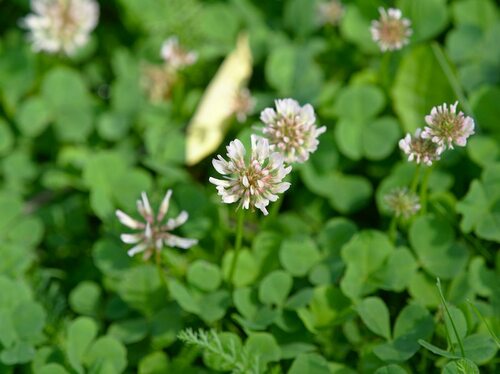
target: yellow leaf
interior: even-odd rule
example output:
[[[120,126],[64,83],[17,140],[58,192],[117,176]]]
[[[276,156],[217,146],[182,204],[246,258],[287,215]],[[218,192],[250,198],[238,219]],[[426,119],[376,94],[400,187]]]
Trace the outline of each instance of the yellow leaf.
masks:
[[[186,153],[186,161],[187,165],[193,165],[212,153],[216,150],[223,140],[227,125],[234,112],[234,101],[240,89],[246,85],[252,73],[252,58],[247,34],[241,34],[238,39],[236,49],[227,56],[207,88],[193,117],[187,128]]]

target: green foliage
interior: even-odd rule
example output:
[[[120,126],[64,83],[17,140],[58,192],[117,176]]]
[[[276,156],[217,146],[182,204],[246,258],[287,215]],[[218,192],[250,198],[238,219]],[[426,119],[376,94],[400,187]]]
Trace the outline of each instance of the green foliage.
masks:
[[[230,372],[237,373],[311,374],[498,373],[500,341],[500,125],[500,7],[494,0],[343,0],[339,19],[318,10],[327,0],[98,0],[100,18],[87,43],[71,55],[36,51],[23,20],[34,2],[24,0],[0,1],[0,297],[0,373],[68,374],[133,373],[145,374]],[[242,139],[249,156],[250,134],[262,134],[261,112],[283,97],[313,106],[317,127],[326,126],[307,162],[291,164],[290,188],[267,206],[269,214],[248,210],[239,236],[236,204],[223,204],[209,178],[217,175],[211,162],[232,139]],[[425,117],[435,106],[458,102],[458,110],[475,120],[474,132],[465,146],[446,151],[431,167],[410,162],[397,144],[407,134],[427,125]],[[156,213],[168,189],[173,191],[162,227],[169,235],[198,240],[189,250],[150,242],[145,252],[129,257],[134,238],[123,234],[141,233],[140,243],[151,235],[141,224],[122,225],[116,217],[117,209],[152,227],[138,200],[145,191]],[[398,50],[382,52],[369,31],[381,8],[399,8],[412,25],[408,44]],[[241,124],[234,115],[234,94],[228,91],[243,65],[241,43],[248,36],[252,75],[240,85],[248,87],[255,104]],[[396,188],[409,188],[419,197],[420,210],[410,217],[394,217],[385,197]],[[176,70],[161,57],[162,42],[173,36],[198,58],[194,64]],[[215,151],[195,165],[186,165],[198,130]],[[214,87],[218,93],[200,120],[206,128],[193,130],[190,124]]]

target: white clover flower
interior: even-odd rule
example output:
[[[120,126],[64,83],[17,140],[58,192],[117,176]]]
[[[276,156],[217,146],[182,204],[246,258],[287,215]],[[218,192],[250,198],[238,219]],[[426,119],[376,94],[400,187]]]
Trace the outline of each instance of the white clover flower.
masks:
[[[97,2],[93,0],[31,0],[31,8],[33,12],[24,18],[21,22],[22,26],[30,30],[29,38],[32,42],[32,46],[35,51],[45,51],[50,53],[63,52],[68,55],[74,54],[78,48],[82,47],[88,42],[90,33],[97,26],[99,14],[99,8]]]
[[[338,25],[344,13],[344,9],[342,3],[338,0],[331,0],[329,1],[322,2],[317,5],[317,13],[319,21],[321,25],[328,24],[333,26]]]
[[[470,117],[465,115],[460,111],[457,115],[457,109],[458,101],[448,107],[446,103],[439,106],[433,107],[430,114],[425,117],[427,125],[422,133],[422,138],[431,140],[439,146],[440,153],[447,148],[453,149],[453,143],[459,146],[465,146],[467,142],[467,138],[474,133],[474,120]]]
[[[246,87],[237,92],[234,98],[233,106],[233,110],[236,116],[237,120],[241,123],[246,121],[248,114],[252,112],[256,104],[255,99],[251,95],[250,91]]]
[[[415,214],[419,211],[421,206],[418,196],[414,193],[410,192],[406,187],[402,188],[397,188],[391,191],[391,192],[384,196],[384,201],[387,206],[390,210],[397,217],[401,217],[408,218]]]
[[[141,199],[137,200],[137,209],[140,215],[144,218],[145,222],[141,222],[134,219],[129,216],[121,210],[116,210],[116,216],[122,224],[132,229],[141,231],[134,233],[121,234],[121,239],[124,243],[136,245],[127,252],[129,256],[133,256],[138,253],[144,252],[144,259],[148,259],[156,251],[160,251],[164,245],[172,247],[187,249],[198,243],[198,240],[184,238],[171,234],[170,232],[184,224],[188,218],[188,213],[182,210],[176,218],[167,219],[166,223],[162,223],[168,211],[172,190],[168,190],[159,208],[158,214],[155,216],[145,192],[142,192]]]
[[[402,13],[401,10],[393,8],[386,9],[379,7],[380,19],[372,21],[371,27],[370,32],[371,30],[372,39],[379,44],[380,49],[384,52],[388,50],[399,50],[405,45],[409,43],[409,38],[412,34],[411,23],[408,19],[402,17]]]
[[[246,150],[240,140],[234,140],[226,147],[228,162],[218,154],[218,159],[213,159],[212,163],[217,172],[223,175],[224,179],[209,178],[210,182],[214,184],[223,202],[228,204],[238,202],[240,207],[247,209],[255,207],[261,210],[264,215],[268,215],[267,207],[270,201],[275,202],[278,198],[277,194],[285,192],[290,186],[290,182],[283,182],[283,178],[292,170],[291,166],[285,167],[283,155],[277,152],[271,152],[268,140],[252,134],[251,139],[251,154],[248,164],[245,159]]]
[[[183,48],[179,43],[177,36],[172,36],[163,42],[160,54],[164,61],[169,65],[175,69],[180,69],[187,66],[194,64],[197,60],[198,57],[196,52],[192,51],[188,51]]]
[[[408,155],[408,161],[414,161],[418,164],[423,163],[429,166],[432,165],[432,162],[440,159],[439,146],[435,143],[428,139],[422,138],[422,131],[419,127],[416,131],[413,137],[408,133],[404,138],[399,141],[399,145],[400,149],[404,151],[404,153]]]
[[[265,137],[269,139],[272,151],[278,151],[283,154],[287,163],[297,162],[302,163],[308,160],[309,154],[315,152],[319,143],[318,136],[326,131],[325,125],[319,128],[315,125],[316,119],[313,107],[309,103],[301,107],[297,101],[289,98],[275,101],[276,111],[272,108],[267,108],[262,111],[260,117],[265,126],[262,130]]]

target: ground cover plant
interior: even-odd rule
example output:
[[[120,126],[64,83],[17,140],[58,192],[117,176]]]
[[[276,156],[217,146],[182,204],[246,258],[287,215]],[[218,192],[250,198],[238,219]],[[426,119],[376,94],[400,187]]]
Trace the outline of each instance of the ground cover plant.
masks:
[[[291,374],[406,373],[499,373],[500,321],[500,11],[495,0],[0,0],[0,373],[287,373]]]

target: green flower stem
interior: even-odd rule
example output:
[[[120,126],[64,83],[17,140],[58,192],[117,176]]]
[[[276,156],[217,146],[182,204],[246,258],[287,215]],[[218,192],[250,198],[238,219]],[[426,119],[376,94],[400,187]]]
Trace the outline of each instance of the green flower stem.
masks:
[[[460,83],[456,77],[441,47],[437,42],[433,42],[431,45],[432,50],[441,68],[454,92],[457,98],[458,98],[465,110],[469,115],[473,115],[472,107],[467,99],[463,90]]]
[[[490,334],[494,340],[498,348],[500,349],[500,340],[490,326],[482,314],[479,310],[473,303],[472,301],[468,300],[467,301],[469,305],[473,310],[476,314],[482,321],[485,325]]]
[[[461,354],[464,359],[465,357],[465,352],[463,344],[458,332],[457,328],[449,310],[445,299],[442,291],[440,279],[438,277],[437,280],[437,285],[441,300],[446,312],[452,326],[455,335],[459,345]]]
[[[427,210],[427,206],[428,186],[429,178],[431,174],[432,170],[432,166],[426,169],[424,174],[420,188],[420,197],[421,211],[424,215],[425,214]]]
[[[418,184],[420,171],[421,167],[421,164],[417,164],[416,167],[412,182],[411,181],[410,192],[415,193],[416,193],[417,188]]]
[[[388,235],[389,233],[389,237],[392,243],[395,244],[397,235],[398,217],[394,215],[391,220],[390,223],[389,230]]]
[[[161,255],[161,251],[155,250],[155,261],[158,272],[159,277],[162,283],[166,290],[168,290],[168,288],[164,272],[163,272]]]
[[[236,266],[238,258],[241,248],[243,235],[244,223],[245,210],[241,207],[238,212],[237,220],[236,235],[234,250],[234,253],[229,273],[228,277],[228,281],[231,286],[233,283],[233,279]]]

